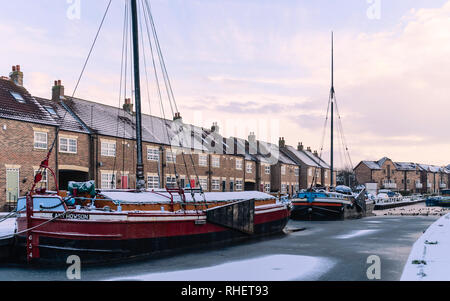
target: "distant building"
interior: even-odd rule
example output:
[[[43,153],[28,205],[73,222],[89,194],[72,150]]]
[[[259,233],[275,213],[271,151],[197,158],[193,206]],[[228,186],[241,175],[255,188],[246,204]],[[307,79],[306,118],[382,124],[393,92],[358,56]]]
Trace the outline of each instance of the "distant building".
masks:
[[[450,169],[432,165],[420,164],[409,162],[394,162],[390,159],[385,157],[377,161],[361,161],[354,169],[356,179],[359,184],[373,183],[377,184],[378,189],[388,189],[401,192],[410,193],[438,193],[440,190],[449,188],[449,181]]]

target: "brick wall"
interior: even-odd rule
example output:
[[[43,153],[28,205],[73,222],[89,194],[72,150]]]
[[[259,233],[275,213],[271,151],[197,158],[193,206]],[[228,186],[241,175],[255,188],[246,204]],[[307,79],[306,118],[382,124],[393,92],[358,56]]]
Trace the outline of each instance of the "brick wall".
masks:
[[[49,147],[55,136],[55,127],[41,125],[5,119],[0,120],[0,154],[1,152],[0,161],[0,210],[7,210],[10,208],[5,208],[7,196],[7,185],[6,177],[7,169],[17,169],[19,172],[19,196],[24,196],[32,186],[34,177],[34,171],[38,169],[41,163],[46,157]],[[47,145],[45,149],[38,149],[34,147],[34,131],[39,132],[46,133],[47,137]],[[55,189],[55,183],[49,172],[48,177],[48,189]],[[55,169],[55,152],[52,153],[49,164],[50,168]]]

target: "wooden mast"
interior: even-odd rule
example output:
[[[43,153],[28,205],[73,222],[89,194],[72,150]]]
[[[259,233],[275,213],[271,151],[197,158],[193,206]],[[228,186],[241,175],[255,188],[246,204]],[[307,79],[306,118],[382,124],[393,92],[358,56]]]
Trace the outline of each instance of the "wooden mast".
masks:
[[[331,154],[331,182],[330,186],[333,187],[334,179],[334,99],[335,95],[334,84],[334,36],[332,31],[332,38],[331,36],[332,41],[331,56],[331,88],[330,92],[331,110],[331,150],[330,148]]]
[[[142,125],[141,104],[140,81],[139,56],[139,38],[138,23],[137,4],[137,0],[131,0],[132,25],[133,43],[134,76],[135,93],[136,119],[136,132],[137,154],[136,182],[136,189],[141,190],[145,189],[144,169],[143,162],[142,132]]]

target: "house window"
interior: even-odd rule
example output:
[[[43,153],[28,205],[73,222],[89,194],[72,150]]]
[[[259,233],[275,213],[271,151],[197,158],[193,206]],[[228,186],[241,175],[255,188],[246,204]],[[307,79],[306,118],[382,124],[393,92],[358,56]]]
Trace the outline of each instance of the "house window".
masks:
[[[11,91],[10,93],[15,99],[17,101],[20,103],[25,103],[25,101],[21,94],[14,92]]]
[[[113,173],[102,173],[101,176],[101,185],[102,189],[116,189],[116,185],[115,174]]]
[[[269,184],[265,184],[264,186],[264,190],[266,193],[270,193],[271,191],[271,185]]]
[[[240,159],[236,159],[236,169],[238,170],[242,170],[243,161]]]
[[[220,157],[216,156],[214,157],[212,157],[212,167],[216,168],[220,168]]]
[[[286,166],[282,165],[284,166],[281,166],[281,175],[285,175],[286,173]]]
[[[41,172],[42,176],[42,180],[36,185],[36,188],[39,188],[48,189],[48,183],[47,170],[45,170]],[[38,172],[38,170],[34,170],[34,176],[36,176]]]
[[[34,132],[34,148],[37,149],[47,149],[47,133],[43,132]]]
[[[216,179],[213,179],[212,182],[212,190],[217,191],[221,190],[220,189],[220,180]]]
[[[298,177],[299,175],[299,169],[297,166],[294,170],[295,176]]]
[[[148,176],[147,179],[147,185],[148,189],[156,189],[160,188],[159,177],[157,176]]]
[[[115,157],[116,155],[116,143],[114,142],[102,142],[101,145],[101,154],[102,156],[111,157]]]
[[[169,188],[176,188],[177,186],[177,181],[175,176],[167,176],[166,179],[166,187]]]
[[[208,182],[206,178],[200,178],[199,181],[199,183],[203,191],[207,191],[208,189]]]
[[[312,177],[312,168],[308,168],[308,176]]]
[[[77,152],[77,139],[69,138],[60,138],[59,141],[59,151],[62,153],[69,153],[76,154]]]
[[[154,161],[158,162],[160,157],[159,153],[159,149],[157,148],[147,148],[147,160],[150,161]]]
[[[281,193],[286,194],[287,192],[287,184],[282,184],[281,187]]]
[[[265,173],[266,175],[270,175],[270,173],[271,169],[269,165],[267,165],[263,168],[265,168]]]
[[[241,180],[236,180],[235,185],[236,191],[242,191],[243,189],[243,181]]]
[[[207,157],[209,156],[201,154],[199,156],[199,166],[207,167],[208,166]]]
[[[328,179],[328,171],[325,171],[324,174],[325,179]]]
[[[176,159],[177,157],[176,153],[170,150],[169,149],[166,153],[166,159],[167,163],[176,163]]]
[[[253,165],[251,163],[247,163],[249,164],[246,164],[246,172],[250,174],[252,173],[252,169]]]

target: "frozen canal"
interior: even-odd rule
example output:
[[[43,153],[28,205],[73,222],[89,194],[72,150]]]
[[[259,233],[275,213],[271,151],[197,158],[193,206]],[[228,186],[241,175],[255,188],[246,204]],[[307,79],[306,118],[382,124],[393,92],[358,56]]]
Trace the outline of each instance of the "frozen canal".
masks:
[[[367,280],[367,270],[372,265],[367,263],[367,259],[374,255],[381,259],[381,280],[400,280],[403,269],[413,245],[421,235],[438,217],[434,216],[378,216],[359,220],[320,222],[289,221],[288,228],[292,230],[305,228],[303,231],[290,231],[288,234],[218,249],[203,250],[157,259],[146,259],[133,262],[96,267],[81,265],[81,280],[100,280],[187,281],[227,281],[267,280],[272,281],[323,280],[362,281]],[[0,280],[53,280],[66,280],[66,268],[32,268],[16,265],[0,264]]]

